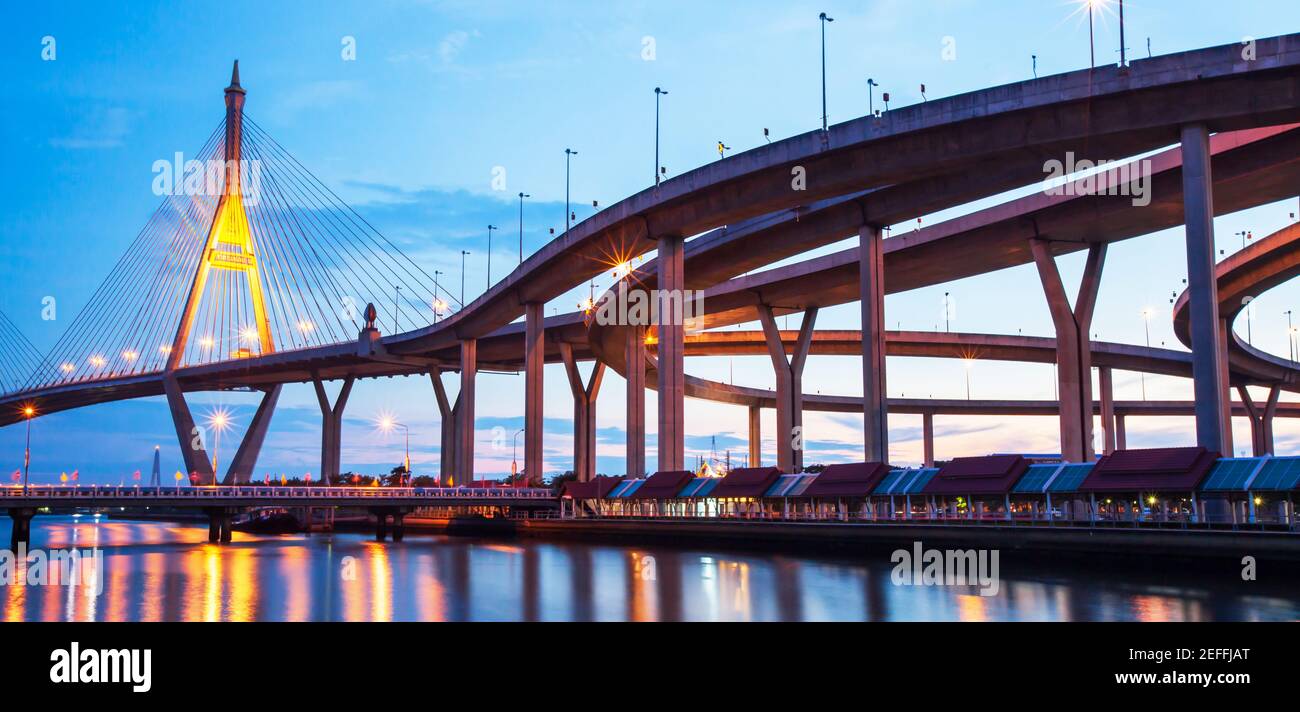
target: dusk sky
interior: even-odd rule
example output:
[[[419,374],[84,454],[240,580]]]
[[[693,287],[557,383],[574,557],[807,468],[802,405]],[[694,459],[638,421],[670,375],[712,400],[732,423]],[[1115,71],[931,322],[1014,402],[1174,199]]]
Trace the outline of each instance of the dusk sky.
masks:
[[[493,250],[493,279],[515,265],[519,191],[532,194],[524,208],[524,250],[531,254],[564,227],[565,147],[573,148],[572,196],[579,220],[644,188],[652,181],[655,86],[663,87],[661,155],[670,177],[716,159],[719,139],[738,153],[756,146],[820,126],[819,11],[835,18],[827,28],[828,102],[831,124],[866,115],[868,76],[891,94],[891,108],[939,98],[1031,78],[1036,54],[1038,76],[1086,68],[1089,58],[1087,19],[1076,2],[1056,0],[821,2],[573,2],[536,4],[476,1],[228,2],[131,4],[129,15],[111,3],[57,2],[7,7],[0,64],[7,99],[0,115],[0,147],[6,160],[0,203],[0,308],[42,352],[52,347],[156,209],[152,165],[179,152],[195,155],[222,118],[232,59],[239,59],[248,115],[425,271],[439,270],[459,289],[461,249],[471,251],[465,274],[467,301],[485,289],[485,226],[502,226]],[[75,468],[86,481],[117,482],[139,468],[147,478],[154,445],[162,445],[164,477],[183,465],[164,399],[150,397],[39,417],[32,425],[33,481],[52,481]],[[1170,298],[1187,274],[1181,227],[1115,244],[1109,250],[1092,332],[1097,340],[1144,344],[1147,307],[1151,345],[1182,349],[1170,325]],[[1052,336],[1052,323],[1032,264],[886,298],[888,328],[942,330],[945,291],[955,305],[952,331]],[[1225,4],[1209,0],[1145,0],[1124,6],[1130,55],[1164,54],[1294,32],[1300,25],[1294,0]],[[400,437],[378,433],[374,421],[386,411],[409,426],[415,474],[437,470],[439,419],[427,377],[358,382],[345,413],[342,469],[384,473],[402,460]],[[1059,451],[1055,418],[938,417],[937,456]],[[284,391],[256,472],[297,476],[320,469],[320,414],[310,385],[290,385]],[[523,425],[523,375],[479,375],[477,471],[482,478],[509,472],[513,434]],[[687,399],[687,463],[711,449],[744,459],[747,414],[739,407]],[[957,360],[890,358],[889,396],[965,398],[968,368]],[[975,361],[968,370],[974,398],[1053,399],[1053,366]],[[805,414],[806,463],[862,460],[861,416]],[[546,474],[572,469],[572,404],[562,367],[546,367]],[[610,373],[598,398],[598,472],[623,473],[624,381]],[[1293,199],[1216,219],[1217,243],[1226,255],[1241,249],[1243,230],[1263,238],[1294,221],[1300,203]],[[1300,303],[1300,289],[1289,283],[1257,298],[1250,339],[1275,354],[1288,355],[1287,310]],[[688,359],[688,374],[770,389],[775,381],[767,356]],[[817,356],[810,359],[803,386],[813,393],[861,395],[859,359]],[[1194,444],[1191,418],[1128,419],[1129,447]],[[191,394],[196,417],[221,404],[232,408],[237,426],[221,445],[228,458],[254,411],[255,396],[237,393]],[[921,460],[920,416],[890,419],[892,461],[901,465]],[[1097,17],[1097,62],[1118,61],[1118,17],[1109,9]],[[23,464],[22,424],[0,429],[0,469],[10,472]],[[1150,399],[1190,399],[1191,380],[1147,375],[1145,391]],[[817,328],[859,328],[857,303],[823,310]],[[1300,451],[1300,423],[1278,421],[1278,453]],[[1117,372],[1116,399],[1140,399],[1142,378]],[[572,311],[587,291],[583,286],[547,305],[547,315]],[[764,412],[765,463],[775,462],[774,412]],[[1060,260],[1070,290],[1083,269],[1082,253]],[[1246,421],[1234,422],[1237,455],[1250,446]],[[922,219],[926,225],[994,203],[983,202]],[[856,238],[804,255],[800,259],[856,245]],[[58,306],[54,320],[41,316],[47,296]],[[655,431],[653,391],[646,428]],[[54,61],[42,58],[53,37]],[[656,468],[653,439],[646,465]]]

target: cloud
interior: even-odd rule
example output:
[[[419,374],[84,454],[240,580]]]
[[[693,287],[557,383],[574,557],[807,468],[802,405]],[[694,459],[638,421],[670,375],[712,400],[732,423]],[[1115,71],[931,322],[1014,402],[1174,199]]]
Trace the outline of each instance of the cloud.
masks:
[[[130,114],[127,109],[119,107],[99,107],[86,112],[78,121],[69,135],[51,138],[49,142],[54,147],[72,150],[95,150],[119,147],[130,128]]]
[[[450,33],[443,37],[438,46],[438,55],[443,64],[452,64],[467,44],[471,38],[476,38],[481,35],[477,30],[470,32],[459,30]]]
[[[288,124],[293,123],[293,117],[305,112],[327,109],[356,96],[360,87],[360,83],[352,80],[321,80],[301,84],[286,91],[276,93],[272,104],[268,111],[275,122]]]

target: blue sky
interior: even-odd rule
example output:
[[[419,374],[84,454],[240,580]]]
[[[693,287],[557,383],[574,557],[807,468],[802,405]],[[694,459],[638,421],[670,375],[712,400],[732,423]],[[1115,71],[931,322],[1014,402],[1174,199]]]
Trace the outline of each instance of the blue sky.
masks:
[[[1088,28],[1075,3],[1056,0],[822,2],[615,2],[513,3],[476,1],[232,2],[219,3],[54,2],[10,8],[0,34],[7,110],[0,112],[0,148],[8,160],[0,200],[0,308],[43,350],[54,343],[156,207],[151,166],[178,151],[195,153],[221,117],[231,60],[240,58],[247,114],[423,267],[458,278],[460,249],[473,251],[466,277],[470,297],[483,288],[485,225],[503,226],[493,264],[513,264],[518,191],[531,193],[525,212],[525,250],[536,250],[563,221],[564,147],[574,147],[572,191],[579,218],[645,187],[652,180],[654,87],[663,86],[662,162],[672,175],[714,159],[718,139],[739,151],[761,144],[764,127],[777,139],[809,130],[820,123],[818,12],[828,11],[829,119],[842,122],[867,112],[866,77],[874,77],[899,106],[918,101],[922,82],[930,99],[1029,78],[1034,54],[1040,76],[1087,66]],[[176,469],[180,455],[161,400],[141,400],[52,415],[35,423],[33,472],[42,480],[76,469],[109,482],[149,466],[153,443],[164,447],[164,469]],[[1177,347],[1168,319],[1168,297],[1185,276],[1181,230],[1169,230],[1112,247],[1093,329],[1100,339],[1143,343],[1142,308],[1152,306],[1151,343]],[[1147,0],[1126,4],[1127,39],[1134,56],[1166,53],[1297,31],[1300,15],[1288,0],[1228,4],[1199,0]],[[1031,266],[888,297],[890,327],[935,329],[946,290],[957,304],[954,330],[1051,335],[1050,320]],[[437,417],[426,378],[362,382],[354,393],[345,418],[344,468],[376,472],[400,461],[400,440],[376,433],[372,421],[385,409],[411,426],[417,472],[437,461]],[[1000,450],[1055,451],[1056,426],[1050,418],[940,418],[937,427],[940,457]],[[296,474],[319,469],[319,413],[309,387],[291,386],[284,393],[258,470]],[[488,474],[508,471],[513,433],[522,425],[522,376],[487,374],[480,377],[478,470]],[[966,371],[959,363],[922,359],[890,359],[890,395],[965,397]],[[974,397],[1052,398],[1051,366],[977,363],[970,369]],[[745,414],[735,407],[687,401],[688,453],[744,449]],[[861,421],[853,417],[808,414],[809,461],[852,460],[860,450]],[[547,373],[547,471],[570,468],[571,406],[562,370],[554,366]],[[622,472],[623,381],[607,377],[598,406],[600,471]],[[1218,219],[1219,244],[1227,253],[1239,248],[1242,229],[1263,236],[1287,224],[1298,206],[1293,200]],[[1298,291],[1289,284],[1258,298],[1253,333],[1255,344],[1286,355],[1285,315]],[[769,388],[774,380],[766,357],[691,360],[687,370],[698,375]],[[804,385],[811,392],[860,394],[861,372],[854,358],[813,357]],[[1190,419],[1131,420],[1131,446],[1188,442]],[[920,459],[919,418],[891,418],[892,455],[899,463]],[[239,426],[250,420],[254,402],[244,394],[204,394],[190,399],[201,415],[215,403],[233,407]],[[23,432],[18,425],[0,430],[0,468],[21,464]],[[1118,26],[1112,13],[1097,21],[1098,62],[1116,59]],[[1188,398],[1190,382],[1158,376],[1145,379],[1150,397]],[[857,328],[856,306],[824,310],[818,327]],[[1116,374],[1117,398],[1139,398],[1139,375]],[[1281,423],[1277,434],[1282,451],[1300,441],[1300,428]],[[1082,263],[1078,257],[1061,261],[1068,283],[1076,282]],[[773,415],[767,412],[765,455],[773,460]],[[45,296],[57,299],[57,319],[40,317]],[[584,289],[547,306],[569,312]],[[41,59],[46,36],[54,39],[55,61]],[[493,170],[505,170],[505,190],[493,190]],[[341,56],[348,37],[355,40],[356,60]],[[956,61],[943,61],[944,42],[955,43]]]

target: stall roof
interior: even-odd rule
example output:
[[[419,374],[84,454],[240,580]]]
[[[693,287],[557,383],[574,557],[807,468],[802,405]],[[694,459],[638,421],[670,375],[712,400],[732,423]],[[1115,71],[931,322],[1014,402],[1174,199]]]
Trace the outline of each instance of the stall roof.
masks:
[[[993,456],[955,458],[941,468],[924,489],[925,494],[963,495],[1006,494],[1028,469],[1029,462],[1021,455],[991,455]]]
[[[1250,485],[1251,490],[1262,491],[1294,491],[1300,489],[1300,457],[1274,457],[1267,460]]]
[[[1182,447],[1116,451],[1102,458],[1078,487],[1080,492],[1187,491],[1194,491],[1214,466],[1218,456],[1202,447]]]
[[[1222,458],[1215,463],[1199,489],[1205,491],[1244,491],[1264,462],[1262,458]]]
[[[562,496],[576,499],[602,499],[608,496],[622,481],[623,477],[603,476],[599,476],[587,482],[566,482]]]
[[[634,479],[632,480],[625,480],[613,489],[607,497],[611,499],[618,498],[629,498],[647,481],[643,479]]]
[[[939,472],[939,468],[916,468],[910,469],[893,470],[884,476],[871,493],[875,496],[920,494],[925,486]]]
[[[639,487],[631,497],[635,499],[671,499],[676,498],[686,484],[693,479],[693,473],[683,470],[677,471],[661,471],[655,473],[645,480],[645,484]]]
[[[1055,493],[1074,493],[1079,491],[1079,487],[1094,467],[1096,463],[1069,463],[1061,466],[1061,470],[1057,473],[1048,486],[1048,492]]]
[[[752,498],[761,497],[782,474],[778,468],[774,467],[764,468],[738,468],[731,471],[723,478],[721,483],[715,488],[712,496],[720,498]]]
[[[811,497],[864,497],[869,495],[891,471],[888,465],[879,462],[837,464],[826,467],[813,481],[804,492]]]
[[[712,496],[712,492],[723,479],[715,477],[698,477],[687,484],[680,492],[677,496],[680,498],[700,498]]]
[[[1036,464],[1030,466],[1024,475],[1016,482],[1011,491],[1015,493],[1043,493],[1064,465],[1060,464]]]
[[[790,497],[803,496],[807,489],[818,475],[806,474],[787,474],[779,477],[771,486],[763,496],[768,497]]]

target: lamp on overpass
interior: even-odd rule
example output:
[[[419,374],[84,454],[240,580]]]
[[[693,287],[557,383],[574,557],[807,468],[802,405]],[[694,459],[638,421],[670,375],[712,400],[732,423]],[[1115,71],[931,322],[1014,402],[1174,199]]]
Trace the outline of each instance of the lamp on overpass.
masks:
[[[491,281],[491,253],[492,231],[499,229],[495,226],[490,224],[487,227],[488,240],[487,243],[487,284],[486,289],[490,290],[492,282]]]
[[[669,93],[658,86],[654,88],[655,98],[655,173],[654,178],[656,187],[659,185],[663,171],[660,162],[659,152],[660,136],[660,97]]]
[[[460,298],[460,303],[462,310],[465,303],[464,299],[465,277],[465,257],[471,253],[469,251],[461,250],[462,262],[462,268]]]
[[[1145,337],[1146,348],[1150,348],[1149,324],[1151,319],[1154,315],[1154,309],[1147,307],[1142,310],[1141,314],[1144,321]],[[1142,399],[1146,401],[1145,380],[1145,372],[1141,372],[1141,379]]]
[[[875,116],[874,107],[874,88],[880,85],[872,78],[868,78],[867,82],[869,90],[869,115]]]
[[[522,251],[523,229],[523,202],[525,198],[531,197],[531,195],[521,192],[518,194],[519,200],[519,264],[522,264]]]
[[[566,160],[566,177],[565,228],[566,234],[570,228],[570,224],[572,217],[570,206],[570,167],[571,157],[579,153],[569,148],[565,148]]]
[[[824,12],[819,14],[821,30],[821,55],[822,77],[822,106],[823,110],[822,123],[822,128],[823,132],[827,131],[828,125],[826,89],[826,69],[825,32],[826,24],[834,20]]]

